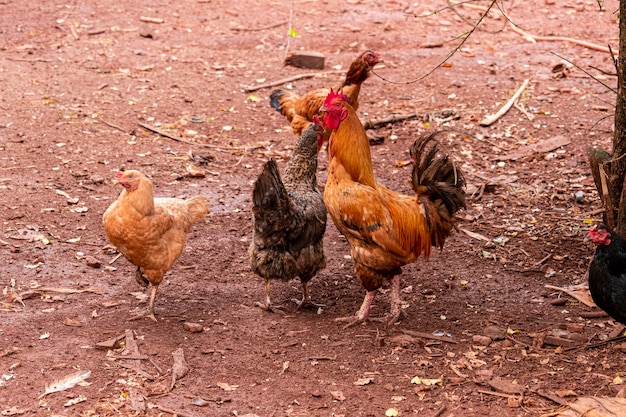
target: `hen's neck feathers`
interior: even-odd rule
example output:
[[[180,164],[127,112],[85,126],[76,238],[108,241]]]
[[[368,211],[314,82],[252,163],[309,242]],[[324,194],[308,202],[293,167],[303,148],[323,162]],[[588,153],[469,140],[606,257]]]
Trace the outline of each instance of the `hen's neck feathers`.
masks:
[[[376,180],[373,171],[369,141],[362,124],[355,111],[349,104],[344,102],[344,105],[347,111],[347,116],[339,125],[330,138],[329,155],[331,162],[335,157],[350,176],[352,180],[372,187],[376,187]]]
[[[317,161],[317,132],[307,129],[302,134],[295,147],[290,161],[287,165],[283,177],[283,182],[286,186],[297,183],[305,183],[313,188],[317,188],[317,180],[316,173],[318,164]]]
[[[120,198],[124,203],[129,204],[137,211],[144,215],[151,215],[154,211],[153,184],[146,178],[141,178],[138,187],[133,192],[126,189],[121,192]]]

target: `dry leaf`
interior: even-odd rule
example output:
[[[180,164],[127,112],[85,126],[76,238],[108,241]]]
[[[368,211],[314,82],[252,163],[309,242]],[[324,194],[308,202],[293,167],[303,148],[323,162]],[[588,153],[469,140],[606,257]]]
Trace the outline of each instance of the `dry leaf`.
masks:
[[[330,393],[333,398],[338,401],[344,401],[345,399],[345,398],[344,394],[340,391],[331,391]]]
[[[78,321],[66,317],[63,322],[64,325],[78,327],[83,326],[81,325],[83,324]]]

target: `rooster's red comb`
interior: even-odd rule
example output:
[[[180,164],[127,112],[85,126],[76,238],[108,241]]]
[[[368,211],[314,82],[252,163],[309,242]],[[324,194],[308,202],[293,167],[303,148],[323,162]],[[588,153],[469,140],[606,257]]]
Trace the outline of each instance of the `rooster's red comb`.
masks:
[[[121,171],[117,173],[117,178],[120,179],[123,177],[124,173],[125,172]]]
[[[344,101],[348,101],[348,97],[344,94],[343,93],[341,89],[337,89],[337,91],[335,91],[331,88],[329,93],[326,98],[324,102],[324,106],[328,106],[333,101],[338,98]]]

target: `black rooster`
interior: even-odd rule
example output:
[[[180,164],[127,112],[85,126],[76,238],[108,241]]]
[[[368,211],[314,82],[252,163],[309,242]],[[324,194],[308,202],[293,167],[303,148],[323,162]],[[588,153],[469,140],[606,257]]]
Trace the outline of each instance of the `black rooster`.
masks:
[[[589,290],[596,305],[605,311],[618,322],[626,325],[626,241],[618,234],[603,224],[598,224],[589,231],[585,239],[593,242],[596,246],[596,252],[589,269]]]
[[[255,304],[267,311],[273,311],[281,306],[272,306],[269,294],[271,280],[276,279],[287,281],[298,276],[302,283],[303,300],[299,302],[300,307],[317,306],[311,299],[308,289],[308,283],[326,264],[323,248],[323,237],[326,227],[327,213],[322,196],[317,186],[317,144],[323,134],[323,128],[318,124],[311,124],[302,134],[286,167],[282,181],[275,160],[269,160],[254,185],[252,200],[254,218],[253,239],[249,250],[252,270],[265,280],[265,302]]]

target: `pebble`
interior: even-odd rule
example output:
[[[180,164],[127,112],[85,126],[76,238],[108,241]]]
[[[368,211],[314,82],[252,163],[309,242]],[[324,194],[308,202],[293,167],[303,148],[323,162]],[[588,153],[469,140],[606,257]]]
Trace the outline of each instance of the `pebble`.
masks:
[[[201,324],[189,322],[184,322],[183,327],[186,331],[188,331],[192,333],[202,332],[203,331],[203,327]]]
[[[88,255],[84,258],[88,266],[94,268],[99,268],[101,267],[101,263],[97,258]]]
[[[504,340],[506,337],[506,331],[496,326],[486,326],[483,331],[483,335],[488,337],[495,341],[500,340]]]
[[[474,335],[471,340],[475,343],[480,345],[487,346],[491,344],[492,340],[490,337],[478,335]]]

